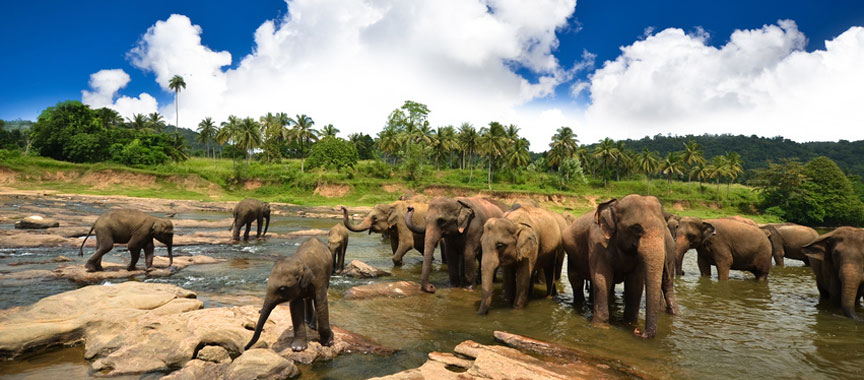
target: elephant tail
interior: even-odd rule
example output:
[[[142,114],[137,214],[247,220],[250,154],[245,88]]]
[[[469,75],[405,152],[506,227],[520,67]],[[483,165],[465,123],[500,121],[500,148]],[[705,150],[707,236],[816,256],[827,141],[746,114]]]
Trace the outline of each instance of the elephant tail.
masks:
[[[91,226],[91,228],[85,238],[82,242],[81,246],[79,248],[79,256],[83,256],[83,248],[87,240],[93,231],[95,227],[95,225],[93,226]]]

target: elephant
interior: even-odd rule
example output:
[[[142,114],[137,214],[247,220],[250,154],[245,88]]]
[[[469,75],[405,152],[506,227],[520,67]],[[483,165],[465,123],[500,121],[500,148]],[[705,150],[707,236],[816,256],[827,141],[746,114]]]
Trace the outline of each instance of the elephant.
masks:
[[[333,261],[327,246],[316,238],[309,238],[300,245],[294,255],[277,261],[267,281],[266,294],[260,316],[251,339],[245,347],[246,351],[256,343],[272,310],[281,303],[289,302],[294,335],[291,345],[292,351],[304,351],[307,347],[305,322],[314,330],[318,331],[321,345],[328,346],[333,345],[333,334],[329,321],[329,314],[327,294],[330,276],[333,269]]]
[[[269,203],[260,201],[255,199],[247,198],[238,203],[233,210],[233,223],[231,229],[233,233],[232,237],[234,241],[240,241],[239,235],[241,229],[245,224],[245,232],[243,238],[244,241],[248,240],[252,222],[255,221],[257,225],[256,239],[263,238],[266,234],[269,227],[271,211]],[[266,219],[266,224],[262,235],[262,223]]]
[[[819,235],[813,228],[790,223],[779,223],[777,224],[766,224],[759,227],[764,231],[768,231],[775,265],[780,266],[784,266],[784,258],[788,258],[803,261],[805,265],[809,265],[809,258],[802,252],[801,247],[815,240]]]
[[[328,235],[328,246],[333,258],[332,257],[333,265],[333,273],[341,273],[344,269],[345,266],[344,261],[349,238],[348,230],[341,224],[337,224],[330,229]]]
[[[562,215],[537,207],[516,205],[501,218],[492,217],[485,222],[481,239],[482,254],[481,258],[482,298],[478,314],[487,314],[492,293],[493,279],[496,270],[500,266],[503,270],[505,295],[512,297],[514,309],[524,308],[533,285],[531,278],[538,268],[543,268],[547,289],[546,296],[553,296],[557,294],[554,282],[554,266],[559,256],[563,256],[563,248],[561,240],[561,232],[566,223]]]
[[[110,251],[115,243],[126,244],[131,256],[130,262],[126,269],[130,271],[135,270],[142,247],[145,254],[145,266],[147,271],[152,270],[154,251],[154,239],[166,245],[169,258],[169,268],[173,263],[173,223],[167,219],[155,217],[140,211],[127,209],[125,210],[112,210],[98,217],[79,248],[79,256],[83,256],[83,248],[90,235],[95,231],[97,242],[97,247],[94,253],[86,262],[85,267],[88,272],[103,271],[101,260],[104,254]]]
[[[643,338],[651,338],[656,335],[658,314],[664,303],[668,314],[678,314],[678,309],[673,287],[674,273],[674,240],[667,226],[661,204],[656,197],[631,194],[619,200],[615,199],[599,204],[595,211],[582,215],[564,231],[563,242],[568,255],[568,272],[574,291],[574,300],[579,300],[583,281],[590,277],[594,303],[593,324],[606,324],[609,320],[609,299],[613,293],[615,283],[624,282],[624,320],[632,324],[637,321],[643,290],[646,294],[646,318],[644,330],[635,329],[634,333]]]
[[[696,248],[698,255],[697,260],[702,277],[711,277],[711,264],[717,267],[718,279],[722,281],[728,280],[730,269],[749,271],[755,275],[757,280],[765,280],[770,272],[771,262],[771,243],[765,233],[756,226],[749,223],[727,218],[703,220],[697,217],[682,217],[678,222],[674,234],[676,242],[676,273],[683,274],[683,261],[684,255],[689,249]]]
[[[813,241],[805,245],[801,249],[808,258],[815,275],[820,298],[829,300],[835,307],[840,306],[846,316],[855,320],[860,320],[855,311],[858,301],[864,294],[864,230],[851,227],[839,227],[833,231],[818,237]]]
[[[406,224],[413,232],[424,235],[424,259],[421,277],[421,288],[424,292],[435,293],[435,286],[429,282],[434,246],[443,240],[442,254],[446,259],[451,286],[473,288],[476,282],[477,261],[481,246],[481,238],[485,222],[491,217],[501,217],[509,207],[499,202],[486,199],[481,197],[455,198],[437,197],[430,203],[423,224],[419,225],[414,222],[414,208],[410,205],[405,218]]]
[[[427,203],[408,201],[397,201],[389,204],[377,204],[364,218],[359,224],[354,225],[349,221],[347,208],[342,207],[343,215],[343,225],[352,232],[361,232],[366,231],[385,234],[389,233],[393,255],[392,260],[395,266],[401,266],[403,262],[403,257],[412,247],[423,254],[424,250],[424,234],[412,232],[405,223],[405,217],[408,207],[413,205],[415,210],[414,223],[420,223],[424,220],[428,207]]]

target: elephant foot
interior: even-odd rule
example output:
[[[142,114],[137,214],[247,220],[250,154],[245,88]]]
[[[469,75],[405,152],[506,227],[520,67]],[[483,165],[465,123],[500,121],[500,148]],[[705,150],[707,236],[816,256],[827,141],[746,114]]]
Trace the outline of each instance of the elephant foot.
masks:
[[[427,284],[421,286],[421,290],[424,292],[429,293],[435,293],[436,289],[436,287],[432,284]]]
[[[334,335],[332,331],[330,330],[323,330],[323,329],[319,332],[319,336],[320,338],[319,343],[323,346],[332,346],[334,342]]]
[[[645,339],[649,339],[654,337],[656,333],[650,333],[646,331],[642,332],[639,328],[635,328],[634,330],[634,334],[639,337]]]
[[[296,338],[292,340],[291,345],[292,350],[296,352],[303,351],[304,351],[308,348],[307,343],[305,339],[303,338]]]
[[[137,267],[133,265],[128,265],[126,268],[127,271],[133,271],[137,270]]]
[[[312,321],[308,321],[307,324],[310,329],[316,331],[318,330],[317,321],[313,319]]]
[[[149,273],[156,269],[157,268],[151,267],[146,267],[145,270],[146,273]]]
[[[394,259],[396,258],[392,259],[393,265],[396,267],[400,267],[404,264],[403,263],[402,259]]]
[[[85,266],[86,272],[96,272],[103,271],[103,266],[102,268],[101,264],[94,264],[87,263]]]

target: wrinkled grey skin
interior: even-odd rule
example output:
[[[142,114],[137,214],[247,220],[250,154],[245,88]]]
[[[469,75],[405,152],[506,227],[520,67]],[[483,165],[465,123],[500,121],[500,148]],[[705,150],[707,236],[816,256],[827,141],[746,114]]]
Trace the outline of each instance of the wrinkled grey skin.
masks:
[[[790,223],[779,223],[760,226],[763,231],[768,231],[772,249],[772,255],[777,266],[784,266],[784,258],[792,259],[802,261],[809,266],[809,261],[807,257],[801,249],[805,245],[816,239],[820,235],[813,228]]]
[[[487,314],[492,293],[493,279],[496,269],[501,268],[503,275],[503,285],[507,298],[512,299],[514,308],[524,308],[533,286],[531,279],[538,269],[543,268],[547,289],[546,295],[551,297],[558,294],[554,284],[554,266],[558,256],[562,256],[561,231],[566,223],[561,215],[538,207],[517,205],[502,218],[490,218],[486,221],[481,239],[482,255],[482,300],[477,314]]]
[[[439,197],[430,202],[424,224],[418,225],[413,222],[414,207],[410,207],[405,217],[406,224],[413,232],[424,235],[424,260],[421,277],[421,288],[424,292],[435,293],[435,286],[428,281],[431,270],[432,255],[436,244],[443,240],[442,252],[446,259],[451,286],[473,288],[476,283],[478,258],[481,254],[481,238],[486,220],[493,217],[502,217],[505,210],[510,209],[506,205],[480,197],[458,198]]]
[[[397,201],[389,204],[378,204],[357,224],[352,224],[349,218],[347,209],[342,206],[343,216],[343,225],[352,232],[363,232],[368,230],[370,235],[372,233],[389,234],[393,255],[392,260],[395,266],[402,266],[404,255],[413,248],[423,255],[425,234],[412,232],[405,223],[405,217],[409,206],[413,206],[415,210],[413,218],[415,223],[423,224],[428,207],[426,203],[414,201]]]
[[[233,216],[234,218],[232,228],[233,233],[232,237],[234,241],[239,241],[240,230],[245,226],[245,230],[243,238],[244,241],[248,240],[252,222],[256,222],[257,228],[256,239],[263,238],[266,234],[269,227],[271,211],[269,203],[259,201],[255,199],[248,198],[238,203],[233,210]],[[262,224],[266,219],[266,224],[262,233]]]
[[[840,307],[846,316],[855,320],[860,320],[855,311],[858,300],[864,296],[864,230],[851,227],[840,227],[831,232],[820,236],[812,242],[804,246],[802,250],[809,259],[816,278],[820,299],[828,300],[836,307]]]
[[[330,346],[333,342],[333,334],[330,326],[327,293],[332,265],[332,258],[327,246],[317,239],[311,238],[303,242],[293,256],[277,261],[268,279],[265,298],[253,336],[245,348],[247,350],[256,343],[271,312],[279,304],[289,301],[294,335],[291,345],[292,351],[304,351],[307,347],[306,329],[304,322],[319,333],[322,346]]]
[[[328,235],[328,247],[333,257],[333,273],[340,273],[344,270],[345,264],[344,262],[349,238],[348,230],[341,224],[337,224],[330,229]]]
[[[595,211],[581,216],[565,230],[563,242],[568,255],[568,274],[575,292],[574,297],[579,302],[582,284],[587,278],[591,279],[594,304],[593,323],[605,324],[609,322],[609,299],[615,283],[624,282],[625,321],[632,324],[637,321],[643,290],[646,295],[646,320],[644,330],[635,329],[634,333],[643,338],[653,338],[656,334],[658,314],[665,304],[667,313],[676,314],[678,309],[673,287],[674,273],[674,240],[667,226],[659,200],[651,196],[629,195],[619,200],[613,200],[600,204]]]
[[[676,241],[676,266],[679,270],[682,266],[684,255],[689,249],[696,248],[698,255],[698,263],[701,275],[708,278],[711,274],[711,265],[717,266],[718,280],[724,281],[729,279],[729,270],[740,270],[752,272],[757,280],[765,280],[770,272],[771,262],[771,245],[766,234],[755,225],[728,218],[703,220],[697,217],[682,217],[678,221],[674,234]]]
[[[115,244],[126,244],[131,256],[127,270],[134,271],[142,249],[144,250],[146,271],[152,270],[152,266],[154,254],[154,239],[166,245],[169,257],[169,266],[173,265],[173,224],[169,219],[158,218],[136,210],[111,210],[98,218],[90,230],[79,248],[79,256],[83,256],[83,247],[91,233],[95,232],[97,243],[96,250],[86,263],[85,267],[88,272],[102,271],[101,260],[104,254],[110,251]]]

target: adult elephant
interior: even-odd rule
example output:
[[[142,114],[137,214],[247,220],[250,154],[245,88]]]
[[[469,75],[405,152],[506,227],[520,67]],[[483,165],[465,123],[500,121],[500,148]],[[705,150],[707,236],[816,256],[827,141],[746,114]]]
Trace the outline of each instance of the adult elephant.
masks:
[[[771,244],[766,235],[758,226],[732,219],[726,218],[703,220],[697,217],[682,217],[678,222],[674,235],[676,240],[676,272],[684,274],[682,269],[684,254],[690,249],[696,249],[698,254],[697,260],[700,272],[703,277],[709,277],[711,273],[711,265],[717,266],[718,280],[724,281],[729,279],[729,270],[738,270],[749,271],[755,275],[757,280],[765,280],[769,273],[771,265]]]
[[[816,278],[817,284],[821,299],[827,299],[835,306],[841,307],[845,315],[852,319],[859,320],[855,310],[858,301],[864,294],[864,230],[851,227],[840,227],[831,232],[820,236],[812,242],[804,246],[802,250],[809,259]]]
[[[790,223],[779,223],[777,224],[766,224],[759,227],[769,233],[769,238],[772,248],[772,255],[777,266],[784,266],[784,258],[792,259],[802,261],[809,266],[809,260],[801,248],[816,239],[820,235],[812,228]]]
[[[451,286],[458,287],[462,286],[472,288],[476,282],[477,261],[481,246],[481,239],[484,224],[489,218],[502,217],[507,207],[501,203],[488,200],[481,197],[455,198],[437,197],[430,203],[422,225],[414,222],[415,209],[410,205],[404,220],[409,229],[418,234],[424,234],[424,260],[421,277],[421,290],[430,293],[435,293],[435,286],[429,282],[433,250],[436,244],[443,240],[442,254],[446,259]]]
[[[677,305],[672,284],[674,277],[674,241],[668,228],[659,200],[652,196],[629,195],[619,200],[614,199],[599,205],[595,211],[582,215],[564,231],[563,242],[568,255],[568,272],[574,291],[574,299],[579,300],[583,281],[590,277],[594,301],[593,323],[607,324],[609,320],[609,299],[617,282],[624,282],[625,321],[632,323],[637,321],[643,290],[646,295],[646,318],[644,330],[635,329],[635,333],[644,338],[655,337],[658,315],[665,302],[667,312],[677,314]]]
[[[126,268],[130,271],[134,270],[140,257],[140,252],[143,248],[145,255],[145,266],[148,271],[152,269],[154,253],[154,239],[166,245],[169,258],[169,266],[173,265],[173,256],[172,252],[173,240],[173,224],[169,219],[158,218],[136,210],[112,210],[97,218],[81,245],[79,249],[79,256],[83,256],[83,247],[91,233],[95,232],[97,247],[95,251],[85,264],[85,269],[89,272],[104,270],[101,264],[102,256],[111,250],[115,244],[126,244],[131,256],[130,262]]]
[[[415,223],[422,224],[428,209],[428,204],[414,201],[398,201],[388,204],[378,204],[367,214],[359,224],[352,224],[349,218],[347,209],[343,206],[343,225],[352,232],[363,232],[389,234],[393,254],[392,259],[395,266],[401,266],[403,262],[403,257],[410,249],[414,248],[422,254],[424,253],[424,234],[411,231],[405,223],[405,216],[408,211],[408,207],[413,205],[414,209],[413,219]]]
[[[542,267],[547,287],[546,296],[553,296],[557,294],[554,282],[554,268],[558,255],[562,256],[563,248],[561,240],[561,231],[566,223],[562,215],[532,206],[514,206],[518,207],[506,213],[503,218],[489,218],[484,225],[481,241],[482,252],[481,269],[482,298],[478,314],[487,314],[492,293],[493,279],[496,270],[500,266],[503,270],[504,289],[507,296],[512,298],[514,308],[524,308],[532,287],[531,278],[538,268]]]
[[[266,234],[269,227],[271,211],[269,203],[250,198],[247,198],[238,203],[235,207],[233,211],[232,237],[234,241],[239,241],[240,229],[245,225],[245,232],[242,240],[248,240],[252,222],[256,222],[257,228],[256,239],[263,238]],[[262,233],[262,224],[266,219],[266,224]]]

